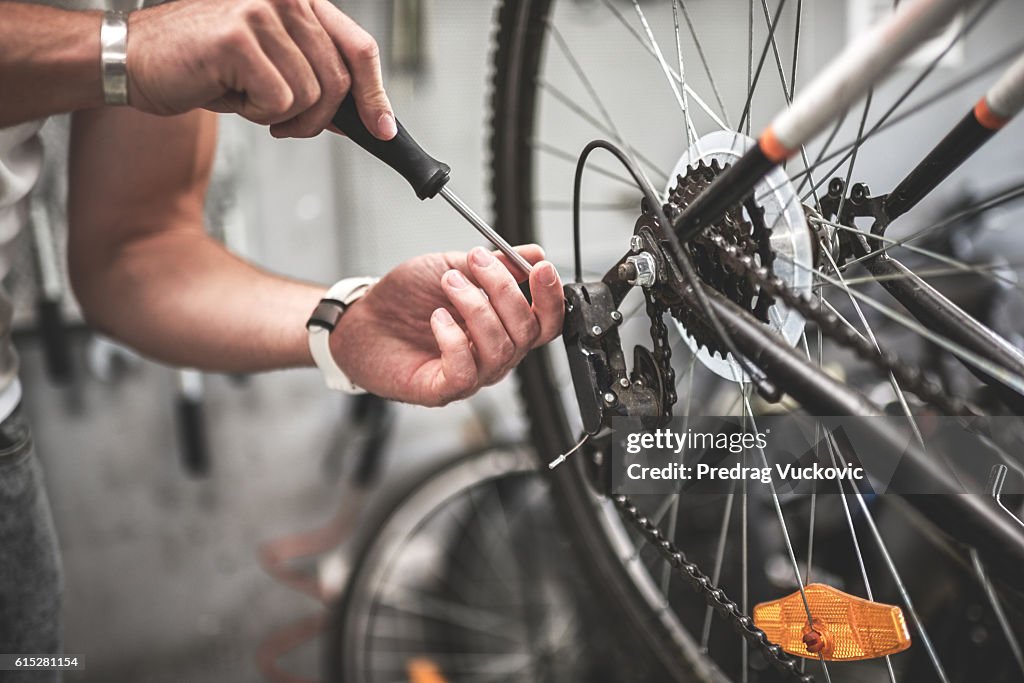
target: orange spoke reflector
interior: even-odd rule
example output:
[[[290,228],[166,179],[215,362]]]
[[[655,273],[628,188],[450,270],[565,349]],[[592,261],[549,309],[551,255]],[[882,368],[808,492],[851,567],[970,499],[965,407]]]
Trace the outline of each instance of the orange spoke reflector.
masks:
[[[911,638],[900,607],[867,600],[848,594],[824,584],[810,584],[803,588],[813,621],[808,625],[807,610],[799,590],[783,598],[755,605],[753,615],[755,625],[764,631],[768,639],[792,655],[815,659],[822,657],[828,661],[850,661],[881,657],[903,651],[911,645]]]
[[[447,683],[436,664],[431,660],[424,658],[416,658],[408,661],[407,668],[410,683]]]

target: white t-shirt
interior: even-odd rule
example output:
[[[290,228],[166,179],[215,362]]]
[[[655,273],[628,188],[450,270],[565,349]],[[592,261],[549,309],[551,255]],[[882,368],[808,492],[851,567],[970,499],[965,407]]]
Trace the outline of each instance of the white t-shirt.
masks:
[[[43,149],[38,133],[43,121],[26,123],[0,130],[0,280],[6,277],[11,267],[11,247],[14,240],[28,219],[29,211],[28,197],[39,178],[42,169]],[[6,417],[18,403],[21,393],[20,385],[17,380],[17,358],[11,339],[11,326],[13,314],[13,305],[6,291],[0,288],[0,420]]]

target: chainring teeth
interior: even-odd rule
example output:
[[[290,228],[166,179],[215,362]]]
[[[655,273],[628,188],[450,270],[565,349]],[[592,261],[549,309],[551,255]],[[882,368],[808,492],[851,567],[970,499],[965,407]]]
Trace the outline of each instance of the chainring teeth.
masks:
[[[742,205],[736,206],[689,243],[695,269],[701,280],[765,324],[769,322],[768,311],[775,302],[774,298],[760,290],[744,273],[737,270],[720,257],[720,249],[709,240],[710,236],[718,235],[750,256],[771,272],[775,257],[771,244],[772,232],[763,219],[764,209],[754,204],[752,197]],[[715,158],[708,164],[703,159],[686,167],[686,175],[676,175],[676,185],[670,189],[664,210],[667,215],[674,218],[687,208],[729,165],[723,165]],[[720,347],[716,333],[696,312],[678,305],[668,307],[671,315],[682,324],[700,346],[717,356],[724,357],[725,350]],[[655,218],[649,206],[642,205],[642,215],[636,227],[653,226]],[[744,208],[753,220],[747,220],[744,215]]]

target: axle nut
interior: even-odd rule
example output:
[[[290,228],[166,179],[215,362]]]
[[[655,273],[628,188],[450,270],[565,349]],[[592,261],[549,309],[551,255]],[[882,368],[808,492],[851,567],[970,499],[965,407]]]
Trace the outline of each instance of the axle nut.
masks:
[[[643,287],[651,287],[657,280],[656,263],[654,256],[647,252],[640,253],[628,256],[626,260],[620,267],[618,272],[621,278],[631,285]]]

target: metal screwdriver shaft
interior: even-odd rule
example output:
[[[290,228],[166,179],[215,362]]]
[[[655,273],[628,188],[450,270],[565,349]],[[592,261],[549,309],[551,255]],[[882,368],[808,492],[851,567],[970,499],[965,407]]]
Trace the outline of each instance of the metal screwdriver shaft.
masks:
[[[521,255],[499,234],[445,185],[438,193],[492,244],[498,249],[523,271],[528,274],[532,271],[532,265]]]
[[[450,176],[450,167],[427,154],[400,122],[396,122],[398,131],[395,137],[387,141],[380,140],[372,135],[361,121],[353,96],[349,93],[332,120],[336,127],[358,145],[382,161],[405,178],[410,184],[420,199],[433,198],[439,194],[477,230],[519,268],[529,275],[533,266],[524,258],[498,233],[446,186]]]

